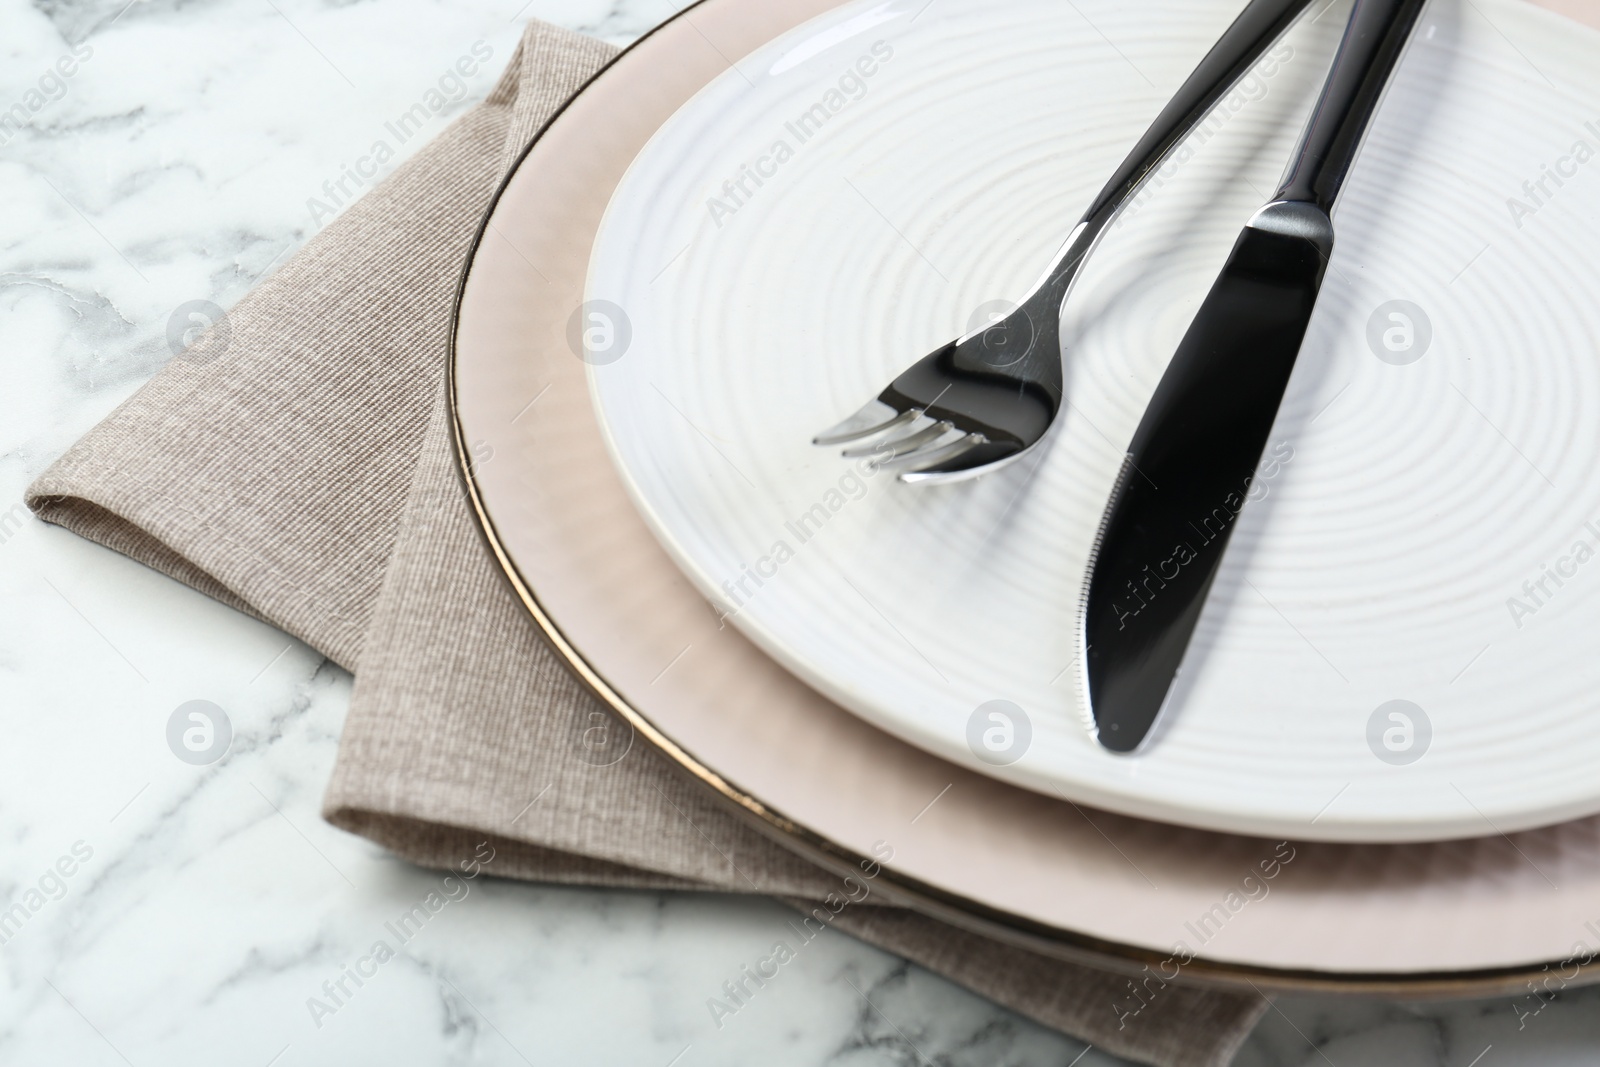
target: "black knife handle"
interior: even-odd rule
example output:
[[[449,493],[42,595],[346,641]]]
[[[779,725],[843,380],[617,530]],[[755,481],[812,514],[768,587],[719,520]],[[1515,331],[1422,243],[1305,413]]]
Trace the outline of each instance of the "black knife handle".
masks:
[[[1354,162],[1371,120],[1388,85],[1426,0],[1358,0],[1322,92],[1275,200],[1309,203],[1329,213]]]

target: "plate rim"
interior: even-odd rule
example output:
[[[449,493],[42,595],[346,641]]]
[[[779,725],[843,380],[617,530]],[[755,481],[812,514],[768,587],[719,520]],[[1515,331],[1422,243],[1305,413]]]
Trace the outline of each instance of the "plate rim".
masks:
[[[851,874],[873,858],[836,843],[760,800],[682,747],[620,693],[572,642],[546,608],[505,545],[474,474],[474,462],[463,422],[458,388],[459,334],[465,294],[481,247],[506,191],[549,131],[588,89],[667,27],[714,0],[695,0],[636,39],[589,76],[539,127],[498,182],[467,245],[452,299],[446,344],[445,399],[453,464],[480,535],[520,603],[530,613],[543,639],[586,690],[641,735],[682,774],[705,785],[724,807],[775,843],[837,875]],[[1161,964],[1169,954],[1041,922],[941,888],[882,863],[880,876],[890,902],[957,928],[1057,960],[1130,974]],[[1528,981],[1568,962],[1561,960],[1457,971],[1342,972],[1233,963],[1197,955],[1186,967],[1186,982],[1259,992],[1258,981],[1282,991],[1409,997],[1477,998],[1519,990]],[[1580,968],[1571,986],[1600,982],[1600,960]],[[1402,842],[1377,847],[1408,847]]]

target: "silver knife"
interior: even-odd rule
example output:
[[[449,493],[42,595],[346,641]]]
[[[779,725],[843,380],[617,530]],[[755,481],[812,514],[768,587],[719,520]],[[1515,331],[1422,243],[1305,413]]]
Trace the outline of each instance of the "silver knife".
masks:
[[[1082,610],[1080,653],[1096,735],[1105,749],[1132,753],[1145,741],[1163,709],[1269,435],[1309,322],[1334,242],[1333,205],[1426,0],[1357,0],[1328,78],[1279,191],[1249,222],[1165,372],[1130,445],[1095,542]]]

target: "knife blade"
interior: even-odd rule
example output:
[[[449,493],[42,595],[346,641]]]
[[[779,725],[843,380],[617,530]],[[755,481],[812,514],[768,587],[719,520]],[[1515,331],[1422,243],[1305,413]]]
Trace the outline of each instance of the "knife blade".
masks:
[[[1102,746],[1116,753],[1132,753],[1146,741],[1166,703],[1259,463],[1309,324],[1334,242],[1333,206],[1426,0],[1357,0],[1331,70],[1280,188],[1246,225],[1152,396],[1124,459],[1095,543],[1082,607],[1080,659],[1095,733]]]

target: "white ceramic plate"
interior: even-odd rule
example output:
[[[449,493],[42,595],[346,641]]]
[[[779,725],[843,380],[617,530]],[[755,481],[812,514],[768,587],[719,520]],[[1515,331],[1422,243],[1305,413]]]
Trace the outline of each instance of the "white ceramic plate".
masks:
[[[1244,512],[1191,649],[1178,699],[1154,745],[1134,759],[1106,754],[1085,732],[1071,649],[1086,555],[1124,448],[1165,365],[1244,221],[1274,187],[1342,29],[1345,4],[1295,31],[1138,200],[1099,249],[1064,314],[1068,409],[1032,459],[968,485],[912,488],[865,474],[808,441],[964,326],[985,302],[1022,295],[1119,158],[1238,9],[1237,0],[890,0],[865,0],[826,14],[749,55],[683,106],[637,157],[609,206],[591,261],[587,297],[624,308],[632,335],[620,360],[590,367],[590,384],[609,448],[647,522],[688,575],[760,646],[835,701],[923,749],[1014,783],[1128,814],[1229,831],[1371,842],[1444,838],[1541,825],[1600,810],[1596,640],[1600,608],[1600,318],[1600,166],[1593,100],[1600,98],[1600,37],[1551,14],[1506,0],[1430,6],[1338,211],[1339,244],[1259,481],[1266,494]],[[1024,708],[1032,738],[1015,764],[990,767],[968,742],[977,708],[999,698]]]

